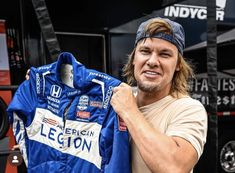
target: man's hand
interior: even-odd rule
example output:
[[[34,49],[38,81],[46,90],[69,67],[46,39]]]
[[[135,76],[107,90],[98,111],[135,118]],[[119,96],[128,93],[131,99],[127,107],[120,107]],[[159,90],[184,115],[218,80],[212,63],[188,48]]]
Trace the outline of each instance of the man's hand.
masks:
[[[20,147],[18,143],[16,146],[15,144],[12,148],[12,150],[16,150],[20,149]]]
[[[135,97],[133,94],[132,89],[133,88],[125,83],[121,83],[119,86],[114,88],[113,91],[113,95],[111,100],[111,104],[113,107],[116,113],[125,121],[126,116],[128,116],[128,112],[132,112],[133,111],[138,110],[138,109]]]
[[[25,78],[27,80],[29,80],[30,76],[30,69],[28,69],[26,73]]]

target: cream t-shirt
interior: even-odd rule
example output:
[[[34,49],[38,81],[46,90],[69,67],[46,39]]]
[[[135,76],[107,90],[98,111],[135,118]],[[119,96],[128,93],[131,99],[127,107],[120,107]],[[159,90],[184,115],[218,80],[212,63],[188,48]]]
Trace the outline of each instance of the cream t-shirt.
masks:
[[[153,126],[155,128],[161,132],[169,136],[178,136],[183,138],[188,141],[193,145],[196,150],[198,155],[198,160],[202,153],[204,145],[206,141],[207,129],[207,114],[202,104],[198,101],[189,97],[190,96],[185,96],[181,98],[174,98],[171,96],[167,96],[162,99],[156,102],[146,106],[138,108],[144,115],[148,122],[150,122]],[[135,173],[152,173],[147,167],[140,155],[133,141],[132,144],[132,172]],[[194,171],[192,169],[191,173]]]

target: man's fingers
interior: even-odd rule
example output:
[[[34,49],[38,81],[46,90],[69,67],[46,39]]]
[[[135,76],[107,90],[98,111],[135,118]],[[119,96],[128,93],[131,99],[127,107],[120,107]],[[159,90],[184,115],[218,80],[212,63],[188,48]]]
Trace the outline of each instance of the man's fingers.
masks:
[[[129,85],[123,82],[118,86],[123,87],[129,86]]]
[[[14,145],[12,148],[12,150],[16,150],[20,148],[20,146],[18,145]]]
[[[28,69],[25,76],[26,80],[29,80],[30,69]]]
[[[118,90],[118,89],[119,88],[115,87],[112,89],[114,95]]]

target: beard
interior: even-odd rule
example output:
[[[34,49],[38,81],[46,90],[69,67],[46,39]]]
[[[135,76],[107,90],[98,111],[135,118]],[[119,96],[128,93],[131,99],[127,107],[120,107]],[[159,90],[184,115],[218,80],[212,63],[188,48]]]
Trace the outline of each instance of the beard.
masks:
[[[148,92],[151,93],[156,92],[160,90],[160,86],[159,85],[155,83],[145,82],[137,81],[137,84],[138,88],[144,92]]]

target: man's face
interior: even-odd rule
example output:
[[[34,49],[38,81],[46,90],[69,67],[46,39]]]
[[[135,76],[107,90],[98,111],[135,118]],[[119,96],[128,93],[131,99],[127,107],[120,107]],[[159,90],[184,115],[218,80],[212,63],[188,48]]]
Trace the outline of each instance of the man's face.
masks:
[[[178,56],[178,50],[176,46],[169,42],[162,39],[154,38],[148,38],[144,41],[140,41],[137,45],[134,59],[133,63],[134,67],[134,75],[139,89],[145,92],[157,92],[161,91],[168,95],[170,90],[173,76],[175,71],[180,70],[177,64]]]

